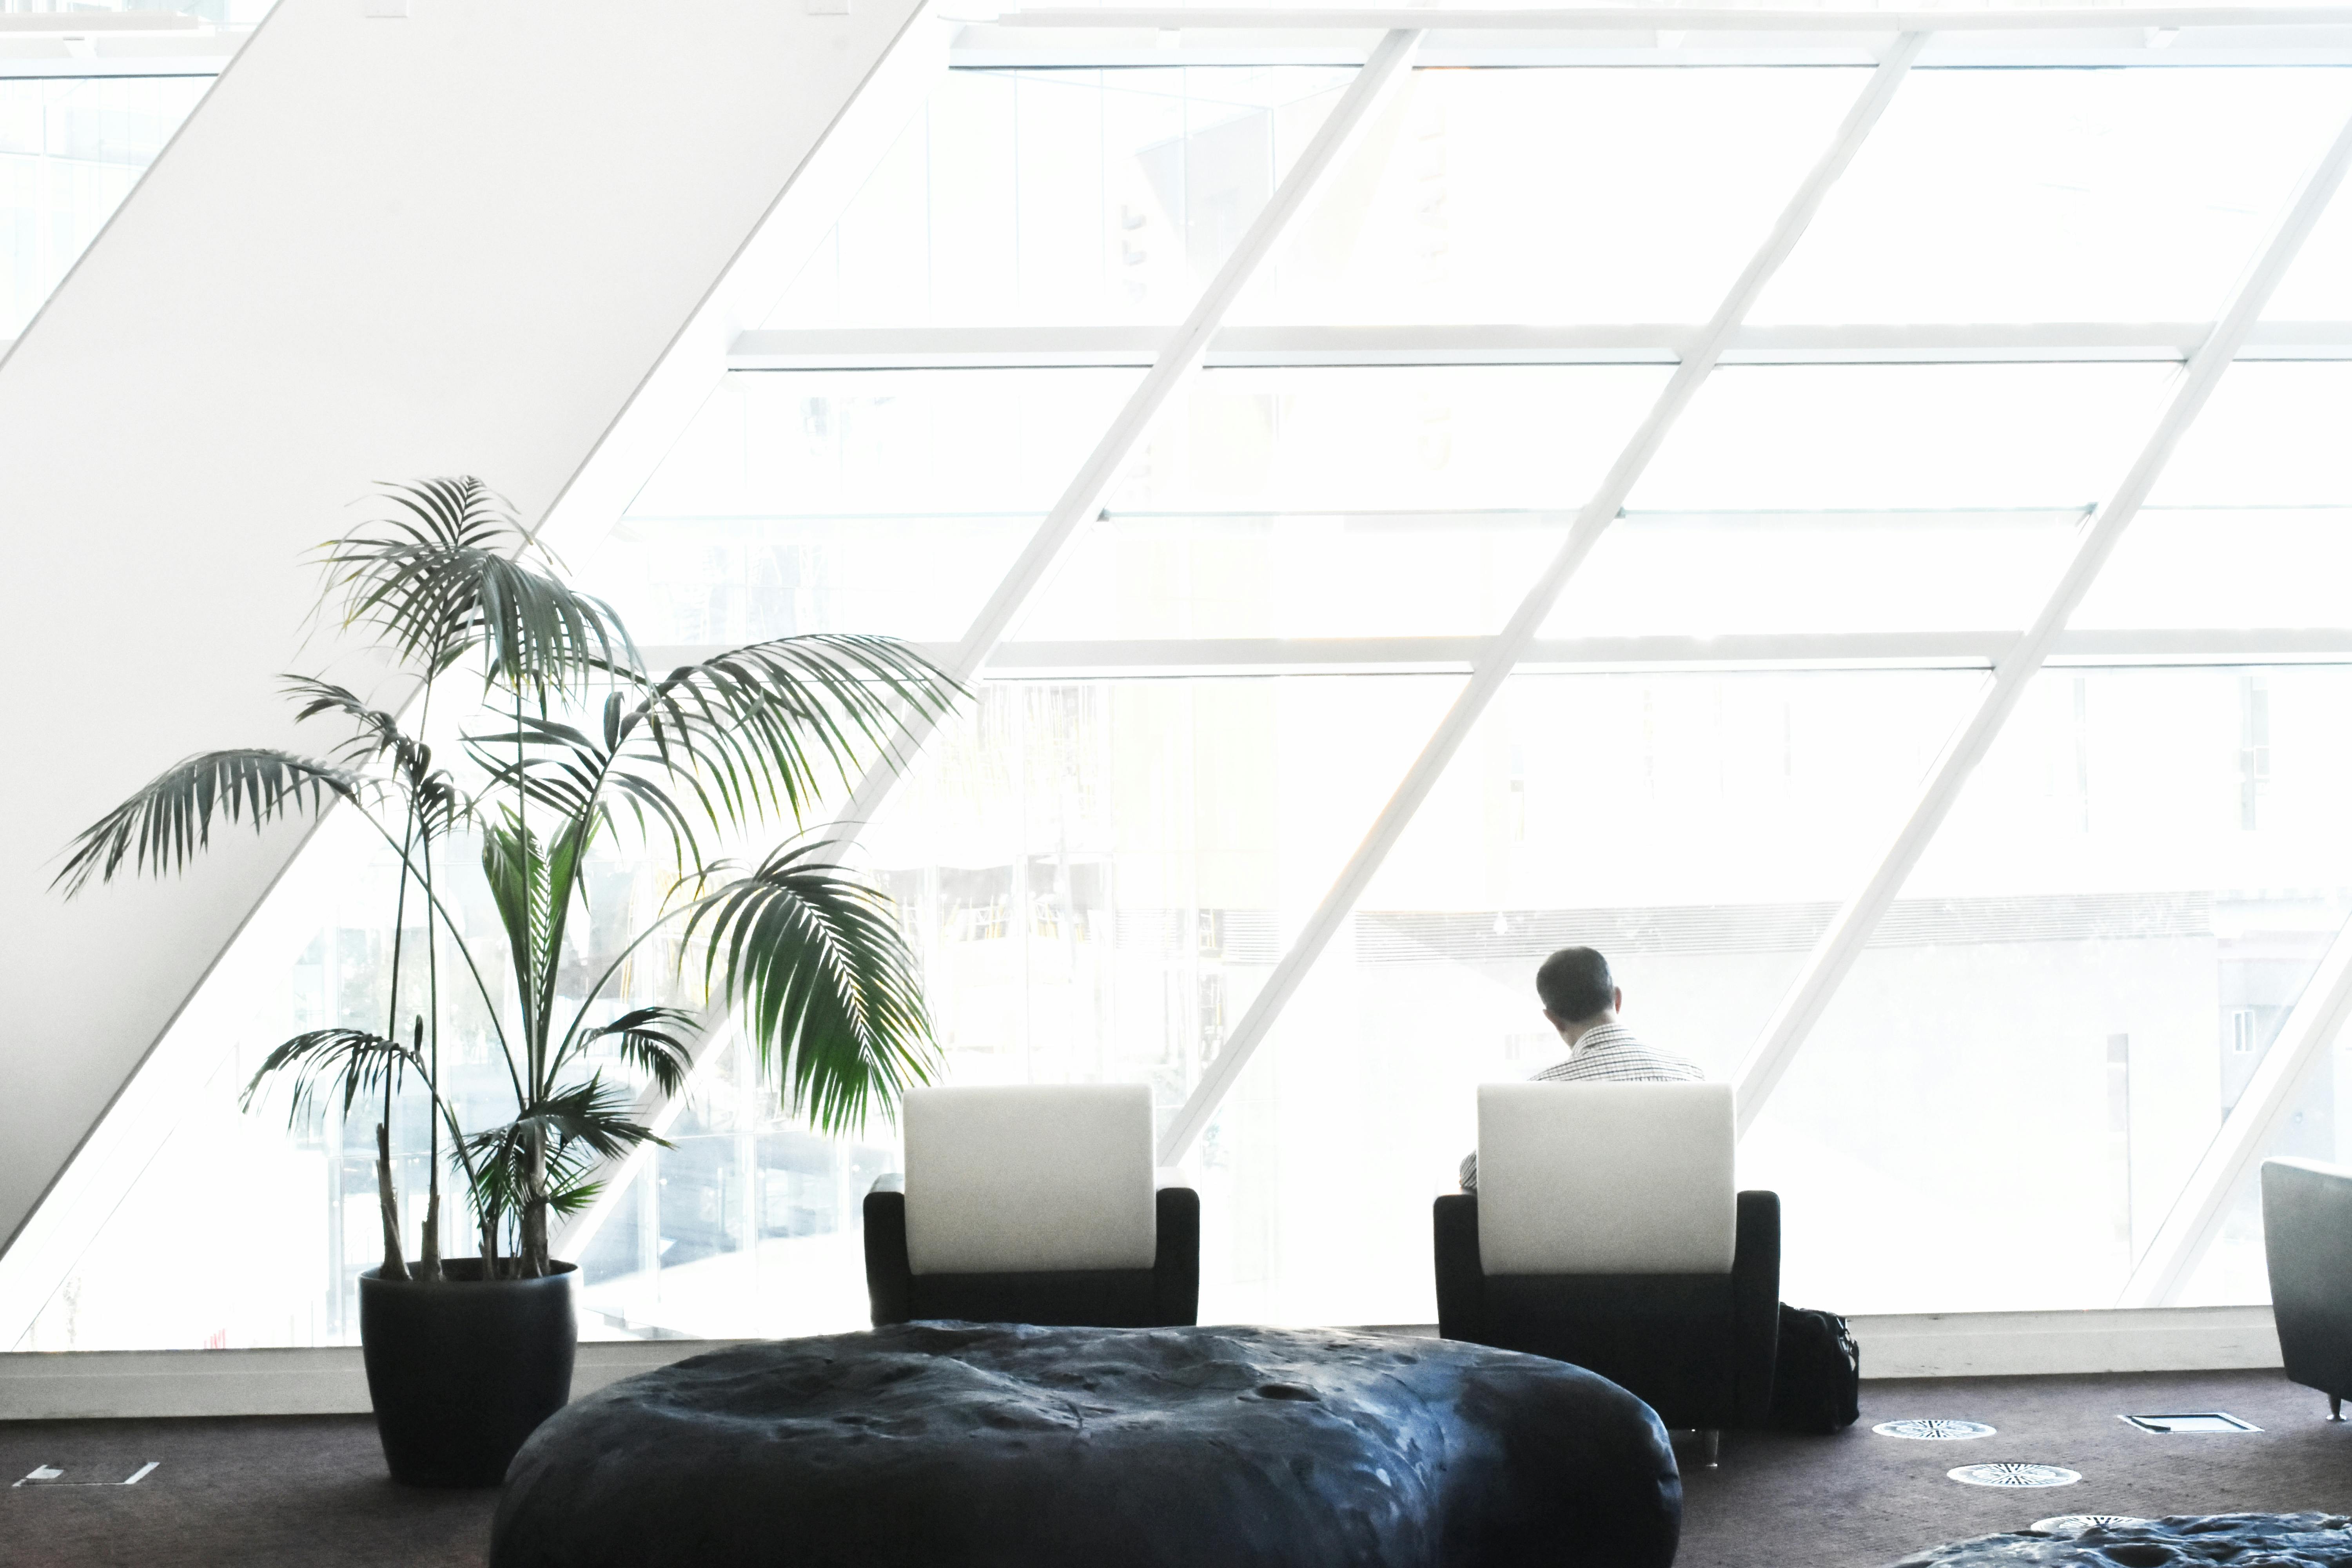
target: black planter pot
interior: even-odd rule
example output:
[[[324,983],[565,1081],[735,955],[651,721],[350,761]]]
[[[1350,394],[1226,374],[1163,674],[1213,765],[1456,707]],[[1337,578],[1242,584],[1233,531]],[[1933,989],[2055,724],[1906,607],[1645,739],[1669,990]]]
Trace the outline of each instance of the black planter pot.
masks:
[[[532,1430],[568,1402],[577,1337],[572,1264],[557,1262],[554,1273],[539,1279],[482,1280],[480,1259],[444,1260],[444,1281],[383,1280],[373,1268],[359,1276],[361,1331],[368,1382],[384,1454],[394,1480],[426,1487],[490,1487],[501,1484],[509,1463]]]

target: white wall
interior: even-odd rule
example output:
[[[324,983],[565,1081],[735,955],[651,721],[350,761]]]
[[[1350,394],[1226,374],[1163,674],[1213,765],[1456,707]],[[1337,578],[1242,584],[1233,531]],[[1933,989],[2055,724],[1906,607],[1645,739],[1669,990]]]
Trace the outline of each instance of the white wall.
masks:
[[[301,552],[333,532],[370,479],[475,471],[570,539],[607,521],[716,375],[729,332],[771,299],[903,120],[943,54],[913,0],[856,0],[849,16],[809,16],[803,0],[412,0],[408,19],[366,19],[361,0],[284,0],[0,366],[0,608],[22,673],[12,692],[10,763],[0,773],[0,1238],[25,1243],[34,1207],[299,843],[299,832],[233,833],[184,880],[100,888],[67,905],[47,889],[71,836],[165,764],[201,748],[294,740],[272,676],[324,663],[332,649],[299,630],[316,587]]]

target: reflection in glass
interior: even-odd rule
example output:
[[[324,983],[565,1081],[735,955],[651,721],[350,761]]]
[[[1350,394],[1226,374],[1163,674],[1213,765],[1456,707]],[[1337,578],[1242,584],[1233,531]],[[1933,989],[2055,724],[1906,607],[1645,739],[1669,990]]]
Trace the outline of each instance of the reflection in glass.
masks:
[[[1063,370],[732,374],[723,380],[609,536],[582,554],[583,584],[611,601],[646,646],[715,645],[817,631],[890,634],[934,643],[957,641],[1140,376],[1135,370]]]
[[[1981,1310],[2111,1304],[2352,906],[2352,833],[2339,805],[2352,781],[2352,740],[2341,721],[2352,679],[2342,669],[2047,669],[2035,681],[1743,1145],[1744,1178],[1781,1191],[1788,1217],[1786,1289],[1868,1311]],[[2334,1144],[2313,1121],[2298,1149]]]
[[[951,1083],[1148,1082],[1163,1125],[1192,1091],[1459,682],[1454,677],[1393,678],[988,683],[969,716],[940,735],[866,836],[864,855],[919,945]],[[739,1057],[719,1052],[661,1151],[622,1190],[584,1255],[585,1300],[606,1330],[637,1336],[774,1334],[850,1330],[865,1321],[860,1205],[875,1176],[898,1167],[890,1129],[871,1127],[862,1140],[823,1142],[782,1121]],[[1265,1289],[1297,1268],[1247,1215],[1272,1211],[1296,1151],[1276,1158],[1231,1107],[1187,1168],[1204,1194],[1203,1321],[1300,1310]]]
[[[632,520],[1041,512],[1052,504],[1142,374],[1127,368],[841,372],[738,372],[727,375],[628,508]]]
[[[1368,324],[1433,322],[1694,322],[1706,321],[1836,128],[1868,74],[1861,68],[1604,68],[1420,69],[1285,240],[1271,266],[1239,303],[1235,321]]]
[[[287,1123],[285,1100],[265,1094],[247,1115],[238,1099],[268,1050],[298,1031],[331,1026],[381,1028],[388,1008],[394,866],[390,851],[352,819],[330,816],[296,868],[275,890],[92,1142],[124,1190],[68,1258],[10,1259],[13,1266],[50,1268],[58,1281],[18,1349],[217,1348],[357,1342],[357,1273],[382,1259],[372,1130],[382,1108],[362,1103]],[[658,900],[669,877],[604,848],[587,866],[588,917],[574,922],[558,986],[580,987],[603,971],[633,929],[627,920]],[[443,1091],[469,1126],[511,1111],[512,1090],[482,1004],[457,987],[444,993]],[[499,952],[501,928],[482,879],[461,873],[479,854],[478,839],[461,835],[445,843],[440,885],[457,930],[482,953]],[[396,1098],[391,1125],[408,1254],[415,1256],[425,1209],[427,1130],[421,1094]],[[678,1000],[674,968],[650,945],[608,993],[618,1008]],[[593,1063],[607,1083],[635,1095],[642,1076],[605,1049]],[[444,1182],[443,1235],[467,1235],[459,1193]],[[188,1288],[156,1296],[155,1269],[185,1258]],[[494,962],[484,973],[491,995],[509,1005],[512,975]],[[418,964],[403,968],[404,1008],[424,1006]],[[425,926],[412,911],[406,943],[422,944]]]
[[[1430,1199],[1454,1185],[1457,1162],[1475,1143],[1475,1085],[1525,1078],[1565,1055],[1533,999],[1534,967],[1556,947],[1584,942],[1610,953],[1627,994],[1627,1019],[1648,1037],[1725,1076],[1754,1037],[1835,905],[1879,850],[1900,805],[1980,677],[1907,671],[1832,674],[1515,676],[1468,738],[1338,937],[1243,1076],[1203,1148],[1249,1176],[1254,1194],[1234,1177],[1230,1224],[1279,1237],[1236,1300],[1273,1321],[1429,1322],[1434,1311],[1429,1248]]]
[[[2352,199],[2339,187],[2263,314],[2265,321],[2352,321]]]
[[[210,86],[210,76],[0,80],[0,341],[16,338]]]
[[[1713,373],[1669,436],[1626,504],[1634,510],[2087,509],[2111,491],[2141,449],[2177,371],[2173,366],[2140,363],[1724,366]]]
[[[2352,364],[2338,363],[2239,363],[2226,373],[2151,493],[2152,505],[2237,508],[2263,506],[2308,507],[2352,505],[2352,447],[2341,436],[2352,424]]]
[[[780,1114],[774,1087],[762,1080],[740,1033],[709,1047],[690,1089],[662,1130],[668,1147],[649,1149],[566,1242],[582,1265],[581,1306],[586,1329],[598,1336],[725,1338],[842,1331],[868,1326],[862,1251],[862,1200],[877,1177],[900,1167],[889,1128],[869,1128],[862,1138],[826,1138]]]
[[[1757,322],[2206,321],[2214,318],[2303,175],[2326,147],[2343,118],[2344,75],[2339,69],[1915,69],[1752,315]]]
[[[769,327],[1177,321],[1234,247],[1354,72],[1331,67],[1196,67],[1154,68],[950,71],[769,318]]]
[[[2017,510],[1992,511],[1826,511],[1630,513],[1606,531],[1544,626],[1545,637],[1735,636],[1744,634],[2018,630],[2031,622],[2067,559],[2084,517],[2080,511]]]
[[[1081,536],[1018,630],[1020,639],[1216,638],[1312,638],[1486,635],[1497,630],[1567,532],[1568,513],[1469,512],[1108,514]]]
[[[1305,511],[1497,509],[1574,510],[1585,502],[1650,406],[1667,373],[1653,366],[1488,366],[1215,370],[1200,375],[1156,419],[1108,502],[1113,513],[1282,510]]]
[[[2149,628],[2337,628],[2352,623],[2352,609],[2342,586],[2352,580],[2352,510],[2312,508],[2267,510],[2146,509],[2130,523],[2102,574],[2068,624],[2077,629]]]

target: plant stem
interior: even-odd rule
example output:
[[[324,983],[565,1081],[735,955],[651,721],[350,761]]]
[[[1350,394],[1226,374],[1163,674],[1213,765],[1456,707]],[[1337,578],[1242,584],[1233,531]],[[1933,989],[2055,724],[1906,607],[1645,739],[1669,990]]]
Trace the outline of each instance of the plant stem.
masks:
[[[383,1279],[406,1279],[410,1277],[403,1258],[399,1223],[392,1180],[388,1124],[380,1121],[375,1131],[379,1156],[377,1166],[380,1210],[383,1224],[385,1254],[380,1275]]]
[[[549,1203],[547,1193],[547,1150],[544,1133],[535,1128],[528,1134],[527,1192],[520,1235],[521,1273],[526,1278],[538,1278],[550,1272],[548,1223]]]
[[[527,1055],[526,1076],[534,1103],[544,1099],[548,1089],[545,1011],[540,991],[543,976],[552,977],[557,954],[537,951],[536,880],[533,871],[533,843],[529,827],[523,690],[520,681],[515,685],[516,807],[517,837],[523,861],[521,882],[524,913],[520,934],[532,948],[528,963],[516,965],[524,986],[522,1026]],[[548,1271],[546,1151],[543,1136],[536,1131],[528,1135],[524,1200],[517,1239],[520,1277],[536,1279]],[[551,909],[547,928],[551,934],[557,930]],[[543,691],[541,705],[543,719],[545,705]]]
[[[378,1166],[379,1196],[386,1230],[386,1255],[382,1273],[385,1279],[408,1277],[401,1258],[397,1194],[391,1166],[388,1131],[393,1114],[394,1088],[398,1075],[396,1066],[388,1066],[385,1073],[383,1120],[377,1128],[380,1156]],[[416,839],[416,807],[413,794],[409,797],[395,909],[389,984],[389,1016],[384,1037],[397,1040],[398,988],[404,935],[404,906],[409,876],[407,849]]]
[[[426,675],[417,731],[417,750],[410,796],[418,828],[418,852],[426,902],[425,937],[427,966],[428,1012],[432,1021],[430,1051],[426,1068],[428,1096],[433,1111],[439,1110],[438,1076],[437,928],[433,914],[432,860],[433,847],[429,817],[416,803],[427,781],[426,769],[433,679]],[[439,1117],[428,1110],[427,1202],[421,1242],[421,1275],[428,1283],[443,1280],[439,1227],[442,1205],[438,1158]],[[416,1019],[416,1045],[421,1054],[425,1050],[425,1019]]]
[[[427,1203],[422,1227],[419,1278],[427,1282],[439,1282],[442,1278],[439,1226],[440,1195],[437,1162],[437,1119],[428,1114],[428,1185]],[[416,1050],[422,1055],[425,1040],[425,1020],[420,1016],[415,1019],[415,1039]],[[428,1071],[428,1091],[437,1102],[437,1074]]]

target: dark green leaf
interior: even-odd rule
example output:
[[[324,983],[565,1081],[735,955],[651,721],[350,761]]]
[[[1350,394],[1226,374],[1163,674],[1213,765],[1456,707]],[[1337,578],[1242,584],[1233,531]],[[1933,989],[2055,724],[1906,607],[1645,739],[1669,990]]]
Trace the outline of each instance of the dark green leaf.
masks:
[[[884,897],[819,857],[833,846],[804,841],[778,849],[750,874],[724,884],[700,900],[688,920],[687,937],[707,942],[704,982],[734,1005],[762,1061],[782,1087],[786,1106],[827,1131],[851,1131],[876,1111],[889,1117],[904,1089],[929,1081],[940,1064],[915,961]]]
[[[77,837],[52,886],[62,886],[68,897],[77,894],[93,876],[110,881],[127,860],[133,871],[157,875],[182,870],[208,844],[215,819],[250,820],[257,833],[283,816],[302,813],[315,817],[334,796],[356,800],[367,784],[360,777],[332,764],[273,750],[246,749],[203,752],[173,765]]]

